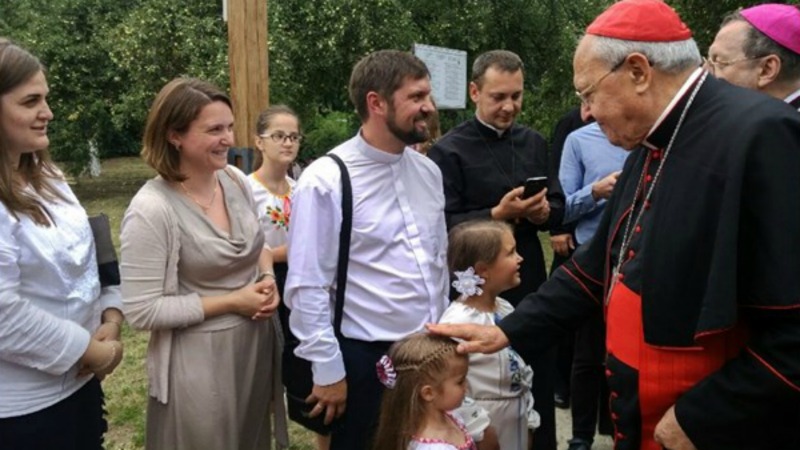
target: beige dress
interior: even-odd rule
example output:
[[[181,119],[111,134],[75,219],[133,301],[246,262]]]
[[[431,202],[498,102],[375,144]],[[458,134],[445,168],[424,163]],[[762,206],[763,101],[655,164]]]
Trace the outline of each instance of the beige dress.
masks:
[[[283,403],[273,401],[281,398],[280,373],[280,341],[274,320],[256,322],[233,313],[198,322],[197,311],[201,297],[220,295],[240,288],[254,281],[264,240],[252,203],[252,197],[240,173],[230,169],[218,173],[231,225],[230,235],[216,227],[195,204],[172,189],[160,177],[147,183],[131,204],[123,225],[123,242],[123,265],[123,292],[139,294],[126,303],[129,319],[136,326],[156,330],[171,325],[166,367],[147,368],[152,382],[166,369],[166,385],[151,393],[148,405],[146,447],[150,449],[203,449],[236,450],[271,448],[270,412],[274,408],[278,414],[279,427],[283,428]],[[156,279],[152,266],[161,254],[166,262],[175,243],[177,248],[177,293],[166,292],[164,278]],[[177,224],[177,235],[157,236],[159,230],[166,230],[170,221]],[[156,336],[152,338],[149,352],[155,352],[165,341]],[[156,293],[147,303],[147,292]],[[174,308],[182,302],[185,308]]]

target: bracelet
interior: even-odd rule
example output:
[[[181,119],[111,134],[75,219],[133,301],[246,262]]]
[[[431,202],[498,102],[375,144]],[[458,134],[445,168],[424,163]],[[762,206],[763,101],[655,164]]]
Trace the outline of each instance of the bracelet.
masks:
[[[256,282],[259,282],[263,280],[264,278],[269,276],[270,277],[274,279],[276,279],[275,273],[270,271],[266,271],[260,273],[256,280]]]
[[[117,354],[117,345],[114,345],[116,341],[112,341],[111,344],[112,352],[110,357],[102,366],[95,368],[94,373],[100,372],[104,372],[109,366],[111,366],[116,358]]]

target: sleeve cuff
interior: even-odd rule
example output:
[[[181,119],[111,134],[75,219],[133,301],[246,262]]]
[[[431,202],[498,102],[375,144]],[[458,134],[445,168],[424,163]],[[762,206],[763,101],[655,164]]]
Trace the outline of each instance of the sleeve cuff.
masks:
[[[331,385],[340,381],[345,378],[346,374],[344,365],[341,354],[340,352],[332,359],[325,362],[312,362],[313,381],[316,385],[325,386]]]
[[[67,340],[60,354],[56,355],[54,359],[48,364],[37,368],[40,370],[49,374],[58,376],[63,374],[70,370],[80,359],[86,351],[89,345],[91,338],[90,332],[77,324],[67,320],[62,321],[66,330]]]
[[[107,286],[101,289],[101,293],[99,299],[99,304],[101,308],[101,312],[110,308],[114,308],[123,311],[121,289],[119,285],[114,285],[112,286]]]

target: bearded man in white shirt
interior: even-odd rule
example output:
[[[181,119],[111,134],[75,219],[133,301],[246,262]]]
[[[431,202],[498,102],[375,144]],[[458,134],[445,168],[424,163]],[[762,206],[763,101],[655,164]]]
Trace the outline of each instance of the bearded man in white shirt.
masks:
[[[350,78],[349,93],[363,124],[357,135],[330,151],[344,161],[351,178],[353,198],[353,222],[341,339],[336,338],[332,324],[341,218],[341,173],[332,158],[319,158],[304,171],[293,194],[292,224],[289,232],[288,271],[285,302],[291,310],[290,327],[300,343],[295,352],[298,357],[311,361],[314,385],[310,400],[315,405],[311,415],[324,414],[327,421],[342,415],[341,424],[332,434],[331,449],[365,450],[377,422],[382,386],[375,375],[375,364],[393,342],[438,320],[448,303],[446,252],[447,237],[441,172],[435,164],[408,146],[428,139],[427,117],[434,112],[429,71],[421,60],[406,52],[383,50],[368,55],[356,64]]]

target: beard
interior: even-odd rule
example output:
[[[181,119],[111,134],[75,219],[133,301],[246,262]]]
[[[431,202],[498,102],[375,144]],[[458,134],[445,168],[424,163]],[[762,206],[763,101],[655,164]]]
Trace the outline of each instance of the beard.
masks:
[[[387,126],[389,130],[395,137],[406,145],[411,145],[427,141],[429,139],[430,135],[427,125],[421,130],[418,130],[412,123],[411,130],[403,130],[398,124],[396,120],[396,112],[393,104],[387,113]],[[414,117],[413,123],[415,123],[420,120],[427,121],[429,114],[425,113],[421,113]]]

